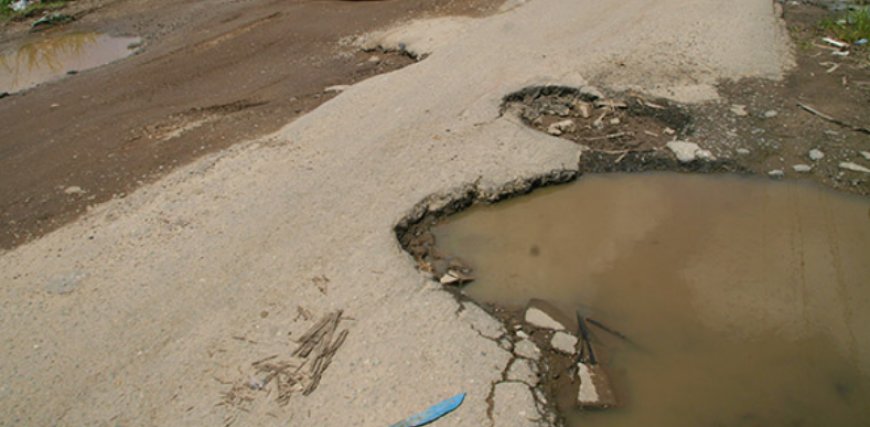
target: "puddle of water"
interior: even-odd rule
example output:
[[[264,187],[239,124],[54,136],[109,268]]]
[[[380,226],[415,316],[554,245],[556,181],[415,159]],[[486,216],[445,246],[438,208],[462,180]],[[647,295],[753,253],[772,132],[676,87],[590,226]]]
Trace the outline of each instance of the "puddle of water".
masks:
[[[0,92],[16,92],[64,76],[70,71],[80,71],[99,66],[127,56],[134,51],[128,47],[140,42],[138,37],[114,37],[97,33],[73,33],[61,35],[43,35],[0,55]]]
[[[637,345],[631,346],[594,328],[596,343],[622,403],[620,408],[596,412],[566,411],[568,426],[672,426],[865,425],[870,417],[870,200],[837,194],[804,184],[752,180],[743,178],[656,174],[584,176],[576,183],[491,206],[477,207],[455,216],[434,230],[438,248],[464,258],[474,269],[477,280],[463,290],[475,300],[520,309],[531,297],[546,300],[573,316],[574,309],[629,336]]]

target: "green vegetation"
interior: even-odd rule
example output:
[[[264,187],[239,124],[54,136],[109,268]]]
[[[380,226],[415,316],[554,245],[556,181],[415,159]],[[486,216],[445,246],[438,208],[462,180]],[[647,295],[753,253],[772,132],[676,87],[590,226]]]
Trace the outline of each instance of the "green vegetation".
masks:
[[[51,11],[59,9],[69,2],[68,0],[49,0],[31,4],[25,9],[19,12],[15,12],[8,6],[16,0],[0,0],[0,21],[15,20],[33,17],[41,14],[46,11]]]
[[[863,38],[870,38],[870,6],[866,6],[848,12],[835,18],[830,18],[821,22],[821,28],[836,38],[849,43],[852,43]]]

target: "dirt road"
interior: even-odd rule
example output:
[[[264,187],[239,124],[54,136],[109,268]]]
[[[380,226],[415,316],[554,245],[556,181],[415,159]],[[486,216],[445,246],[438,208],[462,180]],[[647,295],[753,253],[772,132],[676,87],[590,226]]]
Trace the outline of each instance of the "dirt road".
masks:
[[[143,37],[144,43],[138,55],[0,100],[0,248],[9,248],[50,231],[78,216],[88,206],[128,192],[203,154],[226,148],[233,143],[272,132],[335,95],[323,91],[328,86],[349,84],[414,62],[401,54],[368,54],[340,46],[339,40],[407,18],[451,14],[478,15],[493,11],[496,0],[449,0],[362,2],[333,1],[181,2],[151,0],[142,2],[86,1],[72,4],[67,13],[85,13],[77,22],[49,31],[58,34],[87,31]],[[7,26],[0,50],[28,41],[29,21]],[[79,186],[84,192],[68,195],[63,189]],[[376,55],[380,61],[367,61]]]

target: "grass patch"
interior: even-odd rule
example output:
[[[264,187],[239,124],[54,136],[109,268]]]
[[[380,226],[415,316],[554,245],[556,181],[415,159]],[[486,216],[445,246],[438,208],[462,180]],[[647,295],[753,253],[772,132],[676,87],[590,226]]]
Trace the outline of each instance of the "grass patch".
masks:
[[[823,30],[840,40],[850,43],[866,38],[870,39],[870,6],[865,6],[836,17],[823,20],[820,25]]]
[[[70,0],[52,0],[35,3],[33,3],[23,10],[17,12],[13,10],[8,6],[16,0],[0,0],[0,21],[21,20],[29,18],[43,14],[44,12],[57,10],[63,8]]]

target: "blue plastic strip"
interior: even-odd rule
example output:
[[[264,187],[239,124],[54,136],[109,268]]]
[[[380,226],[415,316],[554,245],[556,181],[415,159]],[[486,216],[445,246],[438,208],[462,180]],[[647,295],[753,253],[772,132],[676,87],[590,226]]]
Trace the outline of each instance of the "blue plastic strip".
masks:
[[[453,411],[461,405],[466,395],[464,392],[434,405],[422,412],[390,426],[391,427],[418,427],[426,425]]]

